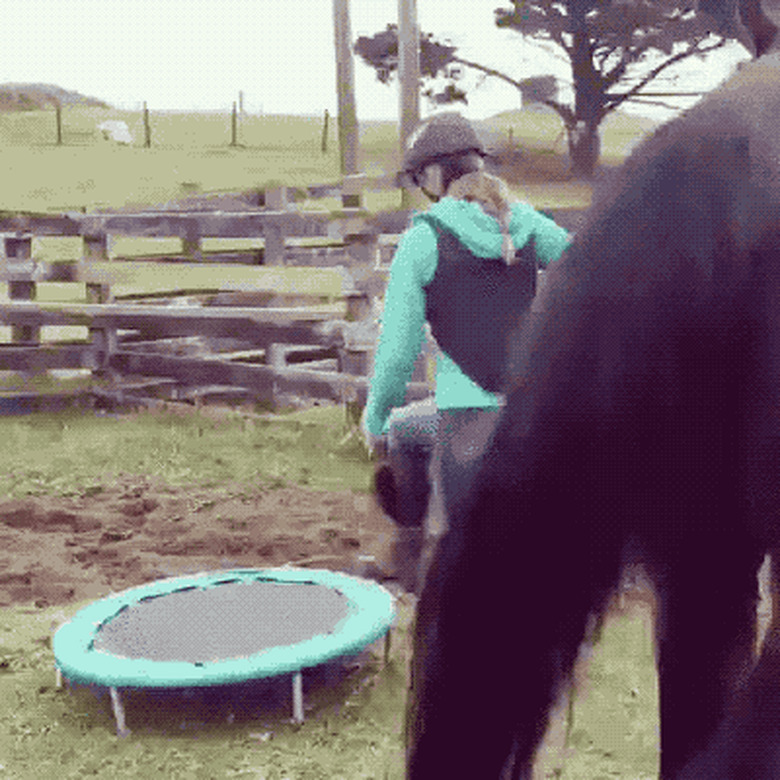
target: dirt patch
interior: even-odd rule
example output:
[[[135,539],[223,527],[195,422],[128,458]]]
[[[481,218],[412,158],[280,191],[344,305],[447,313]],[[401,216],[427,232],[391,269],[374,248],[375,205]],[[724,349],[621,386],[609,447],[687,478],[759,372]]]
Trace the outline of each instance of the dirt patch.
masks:
[[[394,529],[369,496],[350,492],[319,492],[297,487],[258,488],[240,485],[211,488],[174,488],[145,477],[127,477],[75,497],[45,497],[0,501],[0,606],[31,602],[40,607],[95,598],[161,578],[209,570],[239,567],[266,567],[290,564],[343,571],[381,579],[389,573],[389,558]]]

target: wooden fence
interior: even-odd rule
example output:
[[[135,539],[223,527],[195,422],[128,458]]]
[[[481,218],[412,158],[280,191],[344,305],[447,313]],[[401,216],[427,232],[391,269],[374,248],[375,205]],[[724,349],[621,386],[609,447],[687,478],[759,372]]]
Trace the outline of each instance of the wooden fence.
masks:
[[[355,264],[373,268],[376,261],[378,229],[354,218],[328,219],[326,215],[267,208],[261,211],[235,212],[146,212],[134,214],[19,216],[0,219],[0,278],[8,283],[9,302],[0,304],[0,322],[11,325],[11,344],[0,345],[0,370],[29,374],[54,369],[87,368],[100,375],[156,377],[136,384],[163,386],[170,397],[189,396],[207,391],[244,392],[255,401],[274,404],[283,394],[365,402],[373,344],[350,340],[350,328],[370,311],[368,292],[355,289],[339,269],[307,268],[307,275],[330,275],[324,285],[339,292],[330,305],[285,307],[176,305],[168,306],[113,301],[112,285],[129,265],[119,261],[107,262],[109,235],[180,236],[184,258],[197,262],[177,264],[173,296],[187,270],[210,267],[198,261],[200,240],[205,237],[265,237],[265,261],[280,264],[288,236],[335,236],[345,241]],[[82,236],[84,248],[80,259],[65,263],[45,264],[33,258],[33,240],[40,235]],[[85,303],[48,303],[37,300],[38,283],[50,280],[85,283]],[[227,340],[241,348],[196,355],[176,355],[158,348],[171,340],[194,335],[213,343]],[[80,326],[89,329],[87,343],[42,344],[41,329],[46,326]],[[409,400],[425,397],[430,391],[423,360],[409,391]],[[227,266],[215,270],[214,292],[224,288],[219,279]],[[243,295],[263,290],[240,285]],[[321,327],[337,320],[341,327]]]
[[[345,182],[342,213],[297,211],[288,204],[284,187],[264,193],[252,209],[227,211],[174,209],[133,213],[26,215],[0,216],[0,280],[8,283],[9,302],[0,304],[0,321],[11,326],[11,345],[0,345],[0,370],[30,373],[60,368],[87,368],[98,374],[135,375],[153,378],[140,383],[164,385],[170,394],[194,394],[209,388],[246,392],[254,400],[274,404],[283,393],[364,403],[374,344],[370,327],[355,328],[353,323],[369,315],[372,296],[383,292],[380,235],[396,235],[405,229],[409,215],[403,212],[365,216],[355,205],[359,182]],[[264,238],[263,254],[253,258],[268,267],[284,265],[290,238],[325,237],[341,243],[355,279],[369,282],[360,285],[345,281],[336,268],[308,268],[307,274],[332,274],[329,285],[338,288],[337,301],[329,306],[166,306],[113,301],[112,288],[130,264],[109,261],[109,243],[112,235],[180,238],[182,254],[170,295],[180,293],[187,268],[207,268],[201,242],[206,238]],[[80,236],[83,243],[79,259],[63,263],[41,263],[32,255],[35,236]],[[45,280],[85,283],[85,303],[47,303],[37,300],[37,284]],[[233,348],[199,355],[183,355],[159,348],[174,339],[195,336],[210,342],[232,340]],[[84,343],[42,344],[40,328],[51,325],[87,327],[90,339]],[[407,399],[423,398],[431,392],[425,355],[418,362]],[[579,213],[554,215],[570,229],[576,225]],[[215,270],[214,292],[226,289],[219,277],[227,274]],[[263,291],[262,286],[237,285],[244,294]]]

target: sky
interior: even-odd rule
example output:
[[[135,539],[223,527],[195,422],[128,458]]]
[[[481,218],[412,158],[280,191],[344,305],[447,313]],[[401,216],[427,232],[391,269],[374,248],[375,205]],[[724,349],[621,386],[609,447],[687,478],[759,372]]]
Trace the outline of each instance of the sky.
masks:
[[[250,113],[320,115],[326,110],[337,112],[332,0],[123,0],[0,0],[3,22],[0,26],[0,83],[50,83],[100,99],[119,108],[138,109],[145,100],[151,110],[226,110],[244,92],[244,109]],[[554,55],[524,42],[515,32],[494,27],[493,9],[511,6],[506,0],[417,0],[419,27],[459,46],[459,54],[519,78],[552,73],[567,82],[571,70]],[[675,83],[658,83],[656,89],[687,91],[712,89],[748,54],[736,43],[727,50],[677,68]],[[398,87],[381,85],[370,68],[355,58],[356,101],[359,120],[398,118]],[[520,107],[519,95],[513,87],[490,77],[480,84],[478,74],[468,74],[463,83],[469,89],[469,105],[460,109],[470,118],[479,119]],[[397,20],[398,0],[349,0],[352,37],[376,33]],[[671,111],[637,105],[633,110],[661,120],[671,117]],[[423,116],[432,110],[423,99],[421,106]],[[671,99],[683,108],[693,100]]]

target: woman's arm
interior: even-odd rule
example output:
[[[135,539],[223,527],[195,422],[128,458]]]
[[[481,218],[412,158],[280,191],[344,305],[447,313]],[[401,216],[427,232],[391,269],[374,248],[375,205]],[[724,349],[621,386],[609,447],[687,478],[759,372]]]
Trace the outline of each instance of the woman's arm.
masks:
[[[386,292],[379,338],[374,363],[374,371],[365,412],[364,425],[368,432],[376,436],[384,434],[391,409],[404,405],[407,384],[411,376],[424,337],[425,309],[425,297],[424,286],[429,283],[435,274],[437,259],[437,243],[433,230],[423,222],[416,224],[403,235],[393,260]]]

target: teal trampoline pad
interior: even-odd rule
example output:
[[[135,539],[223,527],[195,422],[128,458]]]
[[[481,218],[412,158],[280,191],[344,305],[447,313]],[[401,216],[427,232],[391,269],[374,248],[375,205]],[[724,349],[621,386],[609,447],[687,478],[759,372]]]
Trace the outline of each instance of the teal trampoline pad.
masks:
[[[222,571],[158,581],[102,599],[82,609],[55,633],[52,644],[58,670],[69,681],[112,687],[183,687],[222,685],[295,672],[356,652],[387,633],[396,615],[393,595],[376,583],[331,571],[284,568]]]

